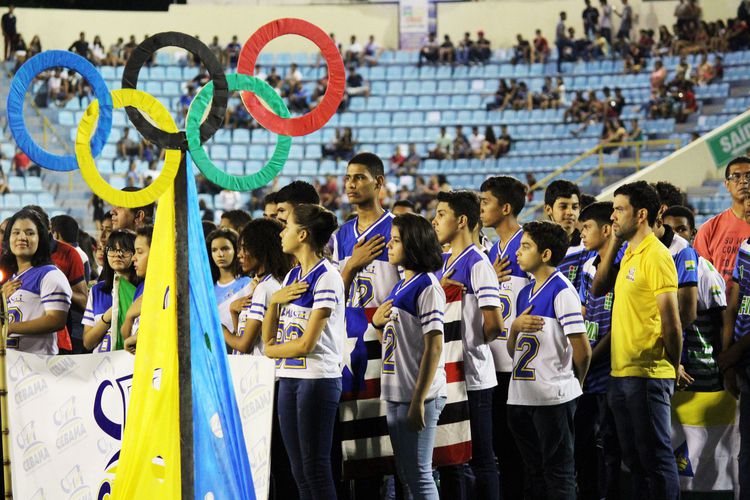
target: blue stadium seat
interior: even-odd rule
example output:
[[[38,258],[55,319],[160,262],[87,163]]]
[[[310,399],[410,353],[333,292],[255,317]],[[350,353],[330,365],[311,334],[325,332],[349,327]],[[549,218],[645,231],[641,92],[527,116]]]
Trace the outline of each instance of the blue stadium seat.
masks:
[[[248,159],[248,155],[247,146],[243,144],[234,144],[230,146],[229,153],[229,158],[236,160],[243,160],[243,161]]]
[[[8,179],[8,186],[11,192],[15,193],[19,193],[25,191],[26,189],[24,178],[19,176],[10,176]]]
[[[225,162],[225,170],[228,174],[233,175],[244,175],[244,162],[239,160],[229,160]]]
[[[48,192],[42,192],[36,195],[36,203],[44,209],[47,210],[53,209],[55,207],[55,203],[54,198],[52,194]]]
[[[387,93],[391,95],[403,95],[405,92],[405,82],[400,80],[396,81],[391,81],[387,82],[388,89]]]
[[[318,162],[311,160],[306,160],[301,162],[300,167],[300,175],[313,176],[318,175]],[[319,157],[319,150],[318,155]]]
[[[392,128],[392,134],[391,141],[400,144],[406,143],[409,139],[409,129],[401,127],[402,128]],[[389,129],[380,129],[383,130],[391,130]]]
[[[227,146],[218,144],[211,146],[211,158],[215,160],[229,160],[229,151]]]
[[[315,144],[312,144],[305,146],[305,159],[316,160],[321,157],[321,149],[319,145]]]

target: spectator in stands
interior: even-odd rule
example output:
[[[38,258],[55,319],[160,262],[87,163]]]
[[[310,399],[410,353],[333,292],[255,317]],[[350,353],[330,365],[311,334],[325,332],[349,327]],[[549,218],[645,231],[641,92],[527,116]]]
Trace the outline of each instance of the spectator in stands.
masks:
[[[655,44],[654,37],[653,39],[654,34],[653,30],[641,29],[640,32],[640,36],[637,45],[640,53],[643,57],[647,58],[651,57],[653,48]]]
[[[515,100],[520,88],[520,84],[514,79],[510,79],[510,85],[506,93],[502,103],[498,110],[501,112],[505,110],[509,104],[512,104]]]
[[[514,94],[512,105],[514,110],[520,110],[526,108],[530,109],[531,103],[530,99],[531,95],[527,87],[526,83],[522,81],[519,84],[517,90]]]
[[[68,74],[68,86],[70,99],[77,96],[79,100],[79,106],[84,107],[83,99],[86,98],[86,104],[90,103],[93,91],[89,82],[82,77],[78,72],[69,69]]]
[[[500,135],[497,139],[496,146],[495,158],[499,158],[507,154],[511,150],[512,144],[512,138],[508,131],[507,125],[502,124],[501,127],[501,131]]]
[[[542,34],[540,29],[535,30],[535,37],[533,41],[533,62],[543,63],[542,64],[546,63],[549,57],[550,51],[549,45],[547,40]]]
[[[116,66],[124,65],[125,61],[124,54],[124,40],[122,37],[118,37],[116,42],[111,44],[107,52],[107,56],[105,64],[109,66],[118,67]]]
[[[359,96],[364,96],[366,99],[370,94],[370,87],[366,84],[362,75],[357,72],[355,67],[351,66],[349,69],[349,73],[346,82],[346,93],[348,97]]]
[[[403,164],[405,168],[405,172],[407,176],[412,176],[416,174],[422,159],[416,148],[416,144],[410,143],[408,147],[408,153],[405,160]]]
[[[326,180],[319,190],[320,196],[320,204],[330,210],[337,210],[341,203],[340,192],[336,175],[327,175]]]
[[[226,65],[224,57],[225,53],[223,46],[220,44],[218,36],[213,36],[212,41],[208,46],[209,50],[212,52],[217,59],[222,65]]]
[[[620,120],[615,118],[604,122],[602,137],[599,143],[603,146],[603,150],[607,155],[619,149],[620,145],[607,147],[609,144],[622,143],[627,137],[627,132],[624,126]]]
[[[584,28],[584,35],[593,40],[595,32],[599,29],[599,13],[598,9],[592,6],[590,0],[585,0],[585,7],[582,13],[583,24]]]
[[[27,48],[27,58],[33,57],[33,56],[42,52],[42,47],[39,35],[35,35],[32,39]]]
[[[303,85],[301,81],[296,81],[291,86],[288,99],[289,105],[289,110],[293,113],[304,113],[310,110],[309,101],[310,95],[308,89]]]
[[[356,140],[354,139],[352,129],[349,127],[345,127],[344,131],[336,143],[336,149],[335,154],[337,159],[349,161],[354,155],[354,151],[357,144]]]
[[[106,50],[103,44],[99,35],[96,35],[93,42],[91,46],[91,62],[97,65],[103,65],[106,61]]]
[[[650,83],[652,92],[657,91],[664,83],[666,79],[667,75],[667,71],[663,64],[662,60],[657,60],[654,64],[654,68],[650,76]]]
[[[714,67],[708,59],[708,55],[704,52],[701,57],[700,62],[696,68],[695,72],[694,81],[699,85],[707,85],[713,81],[715,77]]]
[[[16,148],[16,152],[11,161],[11,168],[15,175],[25,178],[28,175],[40,176],[42,174],[39,166],[34,164],[26,154],[20,148]]]
[[[389,174],[397,176],[402,175],[403,171],[402,166],[407,158],[401,153],[401,148],[398,144],[395,148],[394,153],[389,159],[390,163],[390,169]]]
[[[375,41],[374,35],[370,35],[368,39],[368,43],[364,47],[363,56],[363,60],[368,66],[372,66],[377,65],[380,56],[383,50]]]
[[[468,139],[469,146],[472,157],[478,158],[482,156],[482,149],[485,138],[484,134],[480,133],[478,126],[472,126],[472,132]]]
[[[748,29],[748,24],[738,20],[729,20],[727,28],[727,42],[728,46],[731,51],[737,51],[742,50],[748,47],[750,40],[750,32]]]
[[[456,51],[456,59],[459,64],[468,64],[473,62],[474,48],[474,43],[471,37],[469,32],[465,32],[464,37],[461,41]]]
[[[239,54],[241,50],[241,46],[238,41],[238,37],[235,35],[233,35],[230,43],[226,47],[224,53],[224,63],[228,65],[232,69],[236,68],[238,62]]]
[[[356,40],[356,35],[351,35],[350,39],[350,43],[346,50],[344,59],[347,64],[351,65],[358,65],[362,63],[363,49],[362,45]]]
[[[731,278],[736,259],[738,249],[741,243],[750,237],[750,225],[745,220],[744,201],[750,194],[750,158],[742,156],[735,158],[728,163],[725,169],[725,187],[731,196],[732,202],[729,208],[705,222],[699,229],[695,239],[694,246],[698,254],[710,261],[723,276],[729,288],[731,287]]]
[[[528,40],[524,39],[520,32],[516,37],[518,43],[513,47],[514,53],[510,63],[514,64],[523,63],[528,64],[531,60],[531,45]]]
[[[415,213],[415,205],[412,201],[408,200],[399,200],[394,202],[391,209],[391,213],[396,216],[408,213]]]
[[[537,186],[537,181],[534,173],[529,171],[530,172],[526,172],[525,177],[526,185],[528,186],[527,195],[527,202],[531,202],[534,197],[534,192],[540,190],[540,186]]]
[[[69,100],[67,90],[67,79],[63,79],[63,74],[61,68],[55,68],[53,73],[47,78],[47,95],[49,101],[59,105]]]
[[[556,32],[555,41],[558,55],[557,64],[557,69],[558,73],[562,72],[561,65],[564,59],[566,48],[570,47],[570,42],[567,37],[565,24],[566,18],[566,12],[562,11],[559,15],[559,20],[556,27]]]
[[[569,58],[574,61],[582,58],[585,62],[592,58],[593,51],[593,43],[587,38],[585,36],[581,38],[576,38],[575,29],[572,27],[568,27],[568,39],[570,42],[570,53]]]
[[[611,46],[612,42],[612,7],[607,4],[607,0],[600,0],[601,13],[600,20],[599,29],[601,33],[606,39]]]
[[[124,61],[128,60],[132,52],[138,45],[136,39],[134,35],[130,35],[129,40],[123,47],[123,54],[122,56]]]
[[[467,158],[471,157],[472,153],[470,145],[465,135],[463,134],[461,125],[457,125],[455,128],[455,136],[453,140],[453,159]]]
[[[281,76],[279,76],[275,67],[271,67],[270,71],[265,81],[273,88],[278,90],[281,80]]]
[[[78,40],[74,41],[70,46],[68,50],[73,52],[87,59],[91,60],[91,51],[89,47],[89,43],[86,39],[84,32],[80,32]]]
[[[612,112],[609,114],[618,117],[621,115],[623,110],[627,103],[621,88],[615,86],[614,92],[614,96],[609,102],[609,110]]]
[[[142,153],[139,143],[131,139],[129,135],[129,128],[125,126],[122,137],[118,140],[116,145],[117,149],[118,159],[140,157]]]
[[[450,158],[452,155],[453,138],[447,132],[447,128],[444,126],[440,126],[439,134],[435,142],[435,148],[430,151],[430,158],[439,159],[443,159]]]
[[[455,47],[448,34],[445,34],[443,43],[439,46],[439,59],[440,63],[451,64],[455,63]]]
[[[10,60],[15,52],[15,42],[17,33],[16,18],[14,11],[14,4],[8,4],[8,12],[4,14],[0,20],[4,41],[4,60]]]
[[[296,63],[291,63],[289,70],[287,74],[284,79],[285,84],[291,87],[295,83],[299,82],[301,83],[303,79],[303,76]]]
[[[497,138],[494,132],[493,127],[489,125],[485,127],[484,135],[484,139],[481,148],[480,153],[478,157],[483,160],[489,157],[494,159],[497,148]]]
[[[721,55],[717,54],[716,53],[714,61],[714,73],[715,75],[712,83],[723,80],[724,76],[724,72],[723,59]]]
[[[425,60],[428,64],[434,64],[438,61],[440,47],[436,39],[436,33],[429,33],[428,39],[422,47],[421,47],[418,60],[418,67],[422,67],[421,66]]]
[[[610,52],[610,47],[608,41],[601,30],[596,30],[592,44],[590,45],[590,49],[592,58],[597,59],[602,59],[608,57]]]
[[[501,108],[505,102],[505,99],[508,94],[510,90],[507,83],[505,79],[500,79],[499,82],[498,87],[493,96],[493,100],[486,104],[486,110],[489,111],[495,110]]]
[[[242,198],[239,192],[227,189],[223,189],[218,196],[218,203],[219,207],[222,211],[227,212],[241,209],[242,205]]]
[[[2,165],[0,165],[0,195],[3,195],[11,192],[8,184],[8,179],[7,175],[5,171],[2,167]]]
[[[621,23],[616,37],[623,40],[630,39],[630,32],[632,28],[633,22],[633,16],[632,7],[628,4],[628,0],[621,0],[624,9],[620,12],[615,9],[614,12],[617,16],[621,18]]]
[[[628,133],[627,140],[636,142],[644,139],[644,133],[639,124],[639,119],[631,119],[631,128]]]
[[[126,175],[126,185],[129,187],[141,187],[141,175],[137,171],[137,164],[135,160],[131,160],[128,171]]]
[[[576,91],[569,107],[565,111],[563,117],[563,123],[567,123],[571,122],[576,123],[580,123],[584,115],[586,108],[586,103],[581,91]]]
[[[660,56],[670,55],[672,52],[673,36],[665,25],[661,25],[659,28],[659,38],[656,47],[656,53]]]
[[[485,37],[484,31],[477,31],[477,40],[475,46],[475,58],[477,62],[484,64],[488,62],[491,57],[491,42],[487,39]]]
[[[239,102],[232,107],[228,107],[227,110],[225,120],[225,126],[231,130],[242,129],[246,129],[250,130],[255,128],[256,124],[254,120],[247,110],[243,103]]]

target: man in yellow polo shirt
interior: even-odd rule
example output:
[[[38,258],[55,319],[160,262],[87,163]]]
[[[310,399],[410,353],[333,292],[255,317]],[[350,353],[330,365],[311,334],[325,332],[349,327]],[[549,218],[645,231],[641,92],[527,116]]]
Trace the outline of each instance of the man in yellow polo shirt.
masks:
[[[676,499],[680,496],[678,474],[671,444],[671,411],[670,402],[682,348],[682,330],[679,317],[677,296],[678,282],[676,267],[668,249],[657,239],[652,230],[660,205],[657,192],[644,181],[622,185],[615,192],[613,207],[613,235],[621,243],[627,240],[628,246],[623,255],[615,283],[615,299],[612,313],[611,350],[612,367],[608,399],[614,417],[624,462],[629,466],[633,483],[633,498]],[[605,258],[613,259],[619,245],[611,245]]]

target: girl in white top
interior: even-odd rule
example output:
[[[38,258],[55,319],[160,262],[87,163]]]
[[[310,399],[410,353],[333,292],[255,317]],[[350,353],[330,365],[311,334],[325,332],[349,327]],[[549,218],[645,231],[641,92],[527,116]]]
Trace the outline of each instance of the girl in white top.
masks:
[[[336,215],[318,205],[302,204],[294,208],[281,235],[282,252],[293,256],[299,264],[288,273],[281,289],[272,295],[262,327],[266,355],[276,359],[279,380],[278,399],[278,415],[281,433],[301,498],[328,500],[336,497],[330,458],[334,423],[342,390],[341,373],[342,354],[345,331],[344,320],[345,297],[343,280],[331,263],[323,257],[324,249],[337,225]]]
[[[439,496],[432,474],[432,457],[438,419],[446,401],[446,378],[443,353],[443,316],[446,305],[445,293],[434,274],[442,265],[442,250],[430,222],[417,214],[402,214],[393,219],[390,241],[387,246],[389,264],[404,267],[404,279],[398,282],[387,299],[375,312],[372,322],[373,327],[382,333],[383,357],[381,380],[381,399],[387,403],[386,415],[399,478],[404,481],[413,498],[438,500]]]
[[[5,276],[10,275],[10,279],[3,284],[2,291],[8,307],[8,347],[36,354],[54,355],[58,353],[57,338],[57,331],[65,327],[71,302],[72,291],[65,275],[51,263],[49,234],[38,216],[33,210],[23,209],[15,214],[9,221],[4,235],[0,265]]]
[[[228,329],[233,327],[230,309],[230,304],[238,298],[249,294],[252,287],[252,279],[241,274],[237,254],[237,245],[238,235],[233,229],[225,228],[217,228],[206,237],[207,251],[210,256],[209,262],[213,279],[215,283],[214,289],[219,312],[219,317],[223,326]]]
[[[263,355],[263,345],[261,331],[262,323],[268,309],[271,296],[281,288],[281,283],[291,267],[291,257],[282,251],[280,236],[284,226],[275,219],[261,218],[250,221],[241,231],[238,245],[239,249],[238,256],[242,272],[247,275],[255,275],[255,288],[251,293],[232,302],[230,309],[233,325],[233,333],[224,326],[223,331],[226,344],[237,353]]]

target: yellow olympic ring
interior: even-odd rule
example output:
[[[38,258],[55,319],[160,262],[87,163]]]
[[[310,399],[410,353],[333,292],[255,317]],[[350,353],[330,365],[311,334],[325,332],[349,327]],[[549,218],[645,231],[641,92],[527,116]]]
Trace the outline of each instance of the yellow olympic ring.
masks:
[[[136,191],[128,192],[116,189],[103,179],[96,166],[92,153],[90,143],[99,115],[99,100],[93,100],[87,108],[78,126],[75,144],[75,154],[83,178],[95,194],[112,205],[133,208],[145,206],[156,201],[173,183],[180,165],[182,154],[181,150],[165,149],[165,158],[161,173],[148,187]],[[119,89],[111,92],[114,109],[131,106],[143,112],[161,129],[168,132],[178,132],[177,126],[169,112],[162,103],[151,95],[136,89]]]

